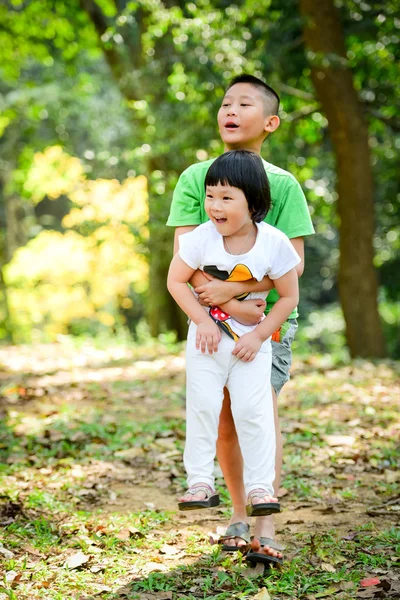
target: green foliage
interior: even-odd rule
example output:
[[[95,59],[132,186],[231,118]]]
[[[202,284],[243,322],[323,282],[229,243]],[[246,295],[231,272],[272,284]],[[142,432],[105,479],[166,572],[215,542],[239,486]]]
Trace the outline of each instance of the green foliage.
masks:
[[[20,222],[26,239],[1,241],[2,265],[10,259],[16,248],[48,229],[62,230],[62,216],[41,212],[45,205],[32,206],[49,186],[46,176],[55,181],[53,171],[41,172],[36,180],[31,169],[35,153],[60,144],[71,157],[79,158],[84,177],[123,180],[142,174],[148,176],[151,213],[148,238],[143,244],[154,261],[150,275],[148,305],[157,294],[165,304],[167,296],[158,292],[164,288],[165,269],[170,257],[171,233],[164,228],[176,179],[188,164],[211,157],[223,151],[216,127],[216,112],[229,78],[244,71],[261,76],[278,89],[282,98],[281,127],[264,146],[265,158],[292,172],[303,183],[318,236],[307,241],[306,271],[302,283],[303,311],[305,315],[318,307],[337,301],[338,239],[334,157],[327,133],[327,123],[314,94],[302,38],[302,26],[296,1],[264,3],[242,0],[236,4],[225,2],[113,2],[105,0],[90,3],[34,1],[28,3],[10,2],[0,7],[2,31],[0,83],[0,143],[2,154],[0,169],[0,218],[4,225],[6,206],[15,195],[23,198],[26,206]],[[399,290],[400,200],[397,181],[399,148],[398,65],[394,59],[400,35],[396,1],[363,3],[353,0],[343,0],[338,3],[346,37],[347,61],[351,68],[369,126],[371,150],[376,182],[376,207],[375,264],[378,268],[384,296],[395,302]],[[85,315],[78,315],[73,329],[82,331],[93,326]],[[155,303],[156,318],[167,327],[166,311]],[[98,9],[97,30],[85,5]],[[93,227],[81,224],[79,233],[84,236],[92,235]],[[137,323],[142,311],[132,317]]]
[[[147,237],[148,208],[146,178],[127,178],[122,184],[115,180],[86,180],[80,161],[63,153],[60,147],[50,147],[44,154],[36,154],[24,185],[26,191],[31,193],[31,200],[36,203],[44,196],[55,199],[62,194],[69,196],[73,206],[63,220],[64,232],[44,230],[17,251],[5,270],[6,281],[9,289],[9,300],[15,334],[20,341],[30,340],[43,334],[45,338],[52,339],[59,333],[66,333],[70,326],[76,333],[77,323],[87,322],[86,329],[94,328],[90,321],[109,327],[121,327],[125,319],[120,310],[132,308],[131,292],[144,294],[147,286],[148,268],[141,244]]]

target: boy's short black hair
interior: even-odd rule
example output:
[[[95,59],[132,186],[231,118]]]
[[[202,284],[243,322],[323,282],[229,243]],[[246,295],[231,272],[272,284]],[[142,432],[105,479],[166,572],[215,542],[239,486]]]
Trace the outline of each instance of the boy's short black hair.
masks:
[[[277,92],[270,86],[260,79],[252,75],[248,74],[243,74],[235,77],[231,80],[227,88],[225,93],[234,85],[240,83],[248,83],[256,87],[261,90],[264,96],[265,100],[265,107],[268,113],[271,114],[277,115],[279,110],[280,98]]]
[[[205,186],[228,185],[242,190],[246,198],[253,222],[261,222],[265,217],[271,205],[271,201],[270,186],[261,157],[256,153],[245,150],[233,150],[225,153],[220,156],[212,163],[207,172],[205,180]]]

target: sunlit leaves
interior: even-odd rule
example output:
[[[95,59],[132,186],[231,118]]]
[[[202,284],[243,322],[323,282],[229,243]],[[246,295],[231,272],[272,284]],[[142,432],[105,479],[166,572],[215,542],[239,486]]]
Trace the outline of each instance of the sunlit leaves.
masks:
[[[63,152],[60,146],[48,147],[43,153],[36,153],[31,167],[27,174],[24,185],[24,189],[30,196],[33,202],[37,203],[46,195],[53,200],[63,194],[69,195],[79,183],[83,181],[83,168],[81,162],[77,158],[69,156]]]
[[[147,200],[147,182],[145,177],[129,178],[121,184],[116,180],[85,180],[81,161],[64,153],[60,147],[50,147],[45,152],[36,154],[25,185],[36,203],[45,195],[54,199],[63,194],[69,196],[75,205],[63,220],[63,227],[76,230],[63,233],[52,231],[43,231],[17,252],[5,271],[10,291],[10,309],[13,314],[13,325],[23,338],[32,327],[39,327],[48,337],[66,331],[71,323],[77,319],[86,319],[99,322],[111,327],[119,317],[118,306],[127,307],[131,287],[136,293],[142,293],[146,290],[148,278],[148,266],[140,244],[147,236],[148,207]]]

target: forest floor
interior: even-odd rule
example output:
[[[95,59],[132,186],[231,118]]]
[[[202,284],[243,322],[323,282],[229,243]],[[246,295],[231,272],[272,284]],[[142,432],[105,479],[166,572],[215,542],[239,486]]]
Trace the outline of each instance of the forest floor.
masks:
[[[281,495],[282,512],[276,519],[278,540],[286,546],[284,567],[267,570],[248,567],[240,554],[227,555],[209,540],[229,520],[229,501],[222,480],[217,481],[223,504],[217,509],[185,513],[177,512],[176,499],[184,486],[182,455],[184,440],[184,353],[169,354],[162,346],[99,349],[88,343],[77,347],[66,339],[58,344],[29,347],[4,347],[0,349],[0,575],[0,600],[69,600],[232,599],[317,599],[400,598],[400,533],[397,527],[400,509],[398,460],[400,377],[400,363],[356,361],[334,366],[327,355],[295,361],[291,378],[279,401],[284,435],[285,461]]]

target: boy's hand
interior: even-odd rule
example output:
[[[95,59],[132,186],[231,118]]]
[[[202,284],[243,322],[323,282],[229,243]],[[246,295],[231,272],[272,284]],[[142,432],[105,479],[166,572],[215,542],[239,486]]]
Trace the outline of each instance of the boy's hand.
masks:
[[[254,330],[252,332],[245,334],[237,341],[232,353],[245,362],[249,362],[253,360],[262,346],[263,341]]]
[[[221,338],[221,332],[217,325],[207,315],[207,319],[201,322],[197,325],[196,338],[196,349],[200,349],[202,353],[205,353],[207,348],[210,355],[218,351],[218,344]]]
[[[225,282],[215,278],[213,278],[208,283],[195,288],[195,292],[199,295],[200,302],[210,306],[219,306],[225,303],[241,293],[237,286],[234,282]]]

